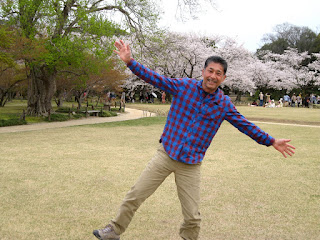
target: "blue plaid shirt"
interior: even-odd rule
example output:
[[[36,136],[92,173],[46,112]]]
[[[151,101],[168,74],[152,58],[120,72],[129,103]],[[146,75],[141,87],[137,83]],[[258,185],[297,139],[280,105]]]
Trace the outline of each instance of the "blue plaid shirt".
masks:
[[[178,79],[165,77],[147,68],[133,59],[127,65],[134,74],[148,83],[160,89],[173,95],[173,99],[161,139],[163,145],[166,151],[171,158],[178,161],[189,164],[195,164],[199,163],[203,160],[205,153],[222,122],[226,120],[238,129],[259,143],[268,146],[272,145],[275,139],[248,120],[238,112],[228,96],[224,95],[219,88],[214,94],[209,94],[204,91],[202,87],[202,81],[188,78]]]

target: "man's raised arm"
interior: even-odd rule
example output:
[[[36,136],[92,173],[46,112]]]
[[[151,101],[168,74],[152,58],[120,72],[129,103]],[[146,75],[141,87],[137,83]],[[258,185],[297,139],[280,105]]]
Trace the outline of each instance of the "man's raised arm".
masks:
[[[126,63],[128,67],[132,72],[134,74],[141,79],[150,84],[160,89],[173,95],[175,95],[178,91],[179,86],[184,83],[182,81],[164,76],[148,68],[137,62],[132,58],[130,46],[127,44],[125,44],[123,40],[119,40],[121,41],[116,41],[114,45],[114,46],[118,49],[113,51],[119,56],[122,61]]]

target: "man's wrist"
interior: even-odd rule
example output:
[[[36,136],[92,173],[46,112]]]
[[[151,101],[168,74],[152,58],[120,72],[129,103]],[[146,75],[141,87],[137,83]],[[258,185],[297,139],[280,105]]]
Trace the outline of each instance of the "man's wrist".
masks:
[[[130,66],[132,64],[133,58],[129,58],[131,59],[127,62],[128,61],[125,62],[127,66]]]

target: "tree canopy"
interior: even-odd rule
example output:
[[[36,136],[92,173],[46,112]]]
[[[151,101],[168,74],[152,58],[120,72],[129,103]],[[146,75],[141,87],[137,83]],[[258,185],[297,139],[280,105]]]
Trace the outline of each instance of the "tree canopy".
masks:
[[[78,0],[55,0],[51,1],[37,0],[4,0],[1,4],[1,20],[7,25],[15,29],[20,33],[21,39],[25,39],[21,50],[24,54],[23,59],[28,70],[29,87],[28,96],[28,113],[33,115],[46,114],[51,108],[51,101],[56,89],[56,78],[58,73],[67,69],[86,69],[86,72],[74,72],[73,74],[88,76],[97,70],[95,61],[87,61],[89,55],[93,56],[106,64],[108,58],[112,55],[113,44],[112,37],[127,34],[131,34],[135,33],[141,36],[142,34],[155,29],[158,16],[157,10],[153,1],[128,0],[124,1]]]
[[[281,54],[289,48],[296,48],[300,52],[308,51],[310,53],[316,52],[320,48],[319,41],[317,34],[307,27],[302,27],[296,26],[288,23],[285,23],[274,26],[274,32],[265,34],[262,40],[266,43],[257,51],[269,50],[275,53]]]

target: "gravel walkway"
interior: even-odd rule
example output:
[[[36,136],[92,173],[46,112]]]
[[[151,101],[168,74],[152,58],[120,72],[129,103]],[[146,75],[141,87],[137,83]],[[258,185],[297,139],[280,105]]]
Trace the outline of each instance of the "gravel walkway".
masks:
[[[32,131],[45,129],[58,128],[73,126],[82,125],[94,124],[101,123],[119,121],[123,121],[137,119],[144,117],[156,116],[154,115],[156,114],[140,110],[128,108],[126,108],[125,113],[121,113],[114,117],[92,117],[84,118],[76,120],[65,121],[63,122],[39,123],[23,125],[3,127],[0,127],[0,133],[10,133],[15,132]]]
[[[26,131],[32,131],[45,129],[58,128],[73,126],[82,125],[95,124],[108,122],[121,121],[131,120],[140,118],[147,117],[155,116],[155,113],[152,113],[145,111],[135,109],[127,108],[126,109],[125,113],[121,113],[114,117],[90,117],[77,120],[64,121],[64,122],[39,123],[24,125],[12,126],[4,127],[0,127],[0,134],[3,133],[21,132]],[[258,121],[252,118],[251,122],[259,124],[259,123],[270,124],[283,125],[292,126],[309,127],[320,128],[320,125],[309,125],[289,123],[280,123],[270,122]]]

